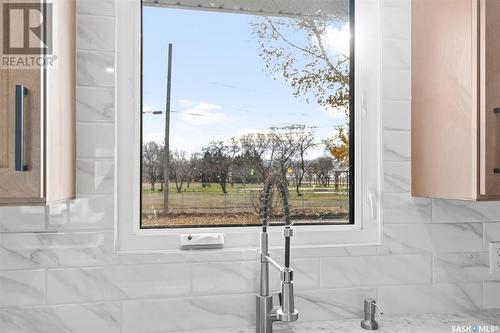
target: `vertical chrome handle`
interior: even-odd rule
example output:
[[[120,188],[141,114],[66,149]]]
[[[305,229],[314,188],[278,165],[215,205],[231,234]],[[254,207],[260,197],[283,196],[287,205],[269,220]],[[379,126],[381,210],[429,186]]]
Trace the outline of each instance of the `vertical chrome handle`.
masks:
[[[496,114],[500,114],[500,107],[495,107],[493,111]],[[500,168],[494,168],[493,171],[494,174],[500,174]]]
[[[25,149],[24,126],[24,98],[28,93],[28,89],[22,85],[16,85],[15,88],[15,171],[27,171],[27,167],[25,164]]]

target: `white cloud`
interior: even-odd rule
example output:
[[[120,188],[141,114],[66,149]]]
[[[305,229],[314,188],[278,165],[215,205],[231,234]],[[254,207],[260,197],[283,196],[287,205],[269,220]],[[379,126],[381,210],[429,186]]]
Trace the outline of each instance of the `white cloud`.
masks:
[[[185,123],[179,122],[178,121],[175,125],[178,129],[186,131],[196,131],[196,128]]]
[[[219,105],[206,102],[200,102],[195,105],[184,110],[180,114],[180,119],[185,125],[193,127],[197,127],[198,131],[204,129],[197,126],[205,126],[214,124],[227,122],[230,121],[230,117],[225,112],[221,111],[222,107]]]
[[[348,24],[344,24],[340,29],[336,27],[330,26],[326,27],[324,37],[324,43],[328,54],[330,55],[341,54],[348,57],[350,53],[350,28]]]
[[[328,115],[333,118],[333,125],[343,124],[346,122],[347,118],[346,113],[344,108],[338,108],[324,107],[326,108],[320,107],[320,111]]]
[[[183,108],[188,107],[190,107],[196,104],[196,101],[189,100],[185,99],[182,99],[178,100],[178,105]]]

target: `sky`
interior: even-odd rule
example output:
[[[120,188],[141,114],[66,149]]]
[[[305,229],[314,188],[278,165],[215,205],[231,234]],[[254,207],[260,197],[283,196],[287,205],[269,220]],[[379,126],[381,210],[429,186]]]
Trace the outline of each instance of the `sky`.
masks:
[[[258,39],[252,32],[251,23],[260,18],[252,15],[234,14],[192,10],[152,7],[144,7],[143,18],[143,99],[144,111],[164,110],[166,95],[167,51],[169,42],[173,44],[173,49],[170,150],[184,150],[189,154],[199,151],[211,141],[225,140],[248,133],[266,130],[273,126],[279,127],[294,124],[314,126],[318,142],[333,135],[335,128],[346,124],[345,113],[340,110],[325,110],[312,100],[309,104],[301,97],[294,97],[292,89],[282,77],[272,78],[264,71],[265,63],[259,55]],[[164,115],[143,114],[143,141],[163,143]],[[327,29],[327,45],[329,54],[340,52],[348,53],[349,43],[349,31],[347,27],[333,26]],[[324,148],[319,146],[309,154],[311,158],[324,154]]]

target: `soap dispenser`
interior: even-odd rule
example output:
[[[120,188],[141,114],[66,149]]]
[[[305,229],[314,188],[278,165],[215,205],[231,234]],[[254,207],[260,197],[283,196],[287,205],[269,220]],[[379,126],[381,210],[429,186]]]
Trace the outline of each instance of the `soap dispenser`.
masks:
[[[361,326],[363,329],[372,330],[376,330],[380,327],[375,319],[375,313],[377,308],[382,316],[383,312],[379,306],[374,299],[365,299],[364,302],[364,320],[361,321]]]

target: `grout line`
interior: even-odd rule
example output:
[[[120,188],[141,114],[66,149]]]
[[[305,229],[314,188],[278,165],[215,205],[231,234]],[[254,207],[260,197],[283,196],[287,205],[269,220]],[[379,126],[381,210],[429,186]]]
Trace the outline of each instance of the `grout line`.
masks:
[[[193,275],[194,277],[193,270],[193,263],[189,263],[189,269],[190,287],[189,294],[192,296],[194,294],[193,283]]]
[[[484,298],[485,292],[485,281],[483,280],[481,284],[481,309],[485,309],[485,296]]]
[[[113,58],[113,64],[115,61],[115,55],[116,51],[114,50],[97,50],[85,49],[81,49],[77,47],[76,49],[77,57],[78,59],[78,53],[101,54],[99,55],[113,56],[109,59]]]
[[[77,12],[76,15],[78,16],[87,17],[104,18],[111,19],[115,20],[115,15],[113,14],[108,15],[88,13],[83,13]]]
[[[381,97],[382,104],[384,101],[391,102],[411,102],[411,99],[409,98],[395,98]]]
[[[431,223],[435,223],[435,221],[433,212],[434,200],[436,199],[432,198],[431,197],[430,204],[430,209],[431,219]]]
[[[104,86],[106,87],[100,86],[86,86],[76,85],[76,89],[89,89],[105,91],[115,91],[114,86]]]
[[[393,41],[410,42],[411,44],[411,38],[397,37],[385,37],[382,35],[380,39],[382,42],[385,41]]]
[[[119,304],[120,310],[119,327],[120,332],[123,332],[123,325],[124,319],[123,321],[124,316],[123,305],[123,301],[120,301]]]
[[[431,284],[434,285],[436,283],[435,278],[435,253],[432,253],[430,257],[431,259]]]
[[[319,267],[318,284],[318,288],[321,289],[324,283],[323,282],[322,274],[323,270],[324,261],[322,257],[319,257]]]
[[[76,158],[77,162],[80,161],[91,161],[89,162],[96,161],[103,161],[114,162],[115,160],[116,159],[112,156],[108,157],[97,157],[87,156],[89,157],[81,156],[77,156]],[[93,174],[94,176],[97,174]]]
[[[110,89],[114,88],[114,85],[103,85],[91,84],[85,85],[87,84],[78,83],[77,87],[82,88],[97,88]]]
[[[48,269],[44,269],[45,283],[44,282],[45,295],[44,304],[47,305],[48,305]]]
[[[76,125],[80,124],[89,125],[111,125],[111,126],[115,125],[115,121],[114,120],[110,120],[88,121],[76,120]]]
[[[411,130],[409,129],[400,129],[388,127],[383,126],[382,129],[385,132],[396,132],[411,133]]]
[[[81,52],[98,53],[106,53],[115,54],[115,50],[110,49],[108,50],[91,49],[87,49],[79,47],[77,47],[76,50],[77,52]]]
[[[44,229],[45,231],[49,229],[50,210],[50,206],[44,206]]]
[[[60,230],[52,229],[41,231],[10,231],[0,232],[0,235],[31,235],[35,236],[40,235],[65,235],[92,234],[96,234],[106,232],[114,231],[114,227],[105,228],[99,227],[101,228],[93,228],[95,229],[87,228],[80,228],[68,229]]]

